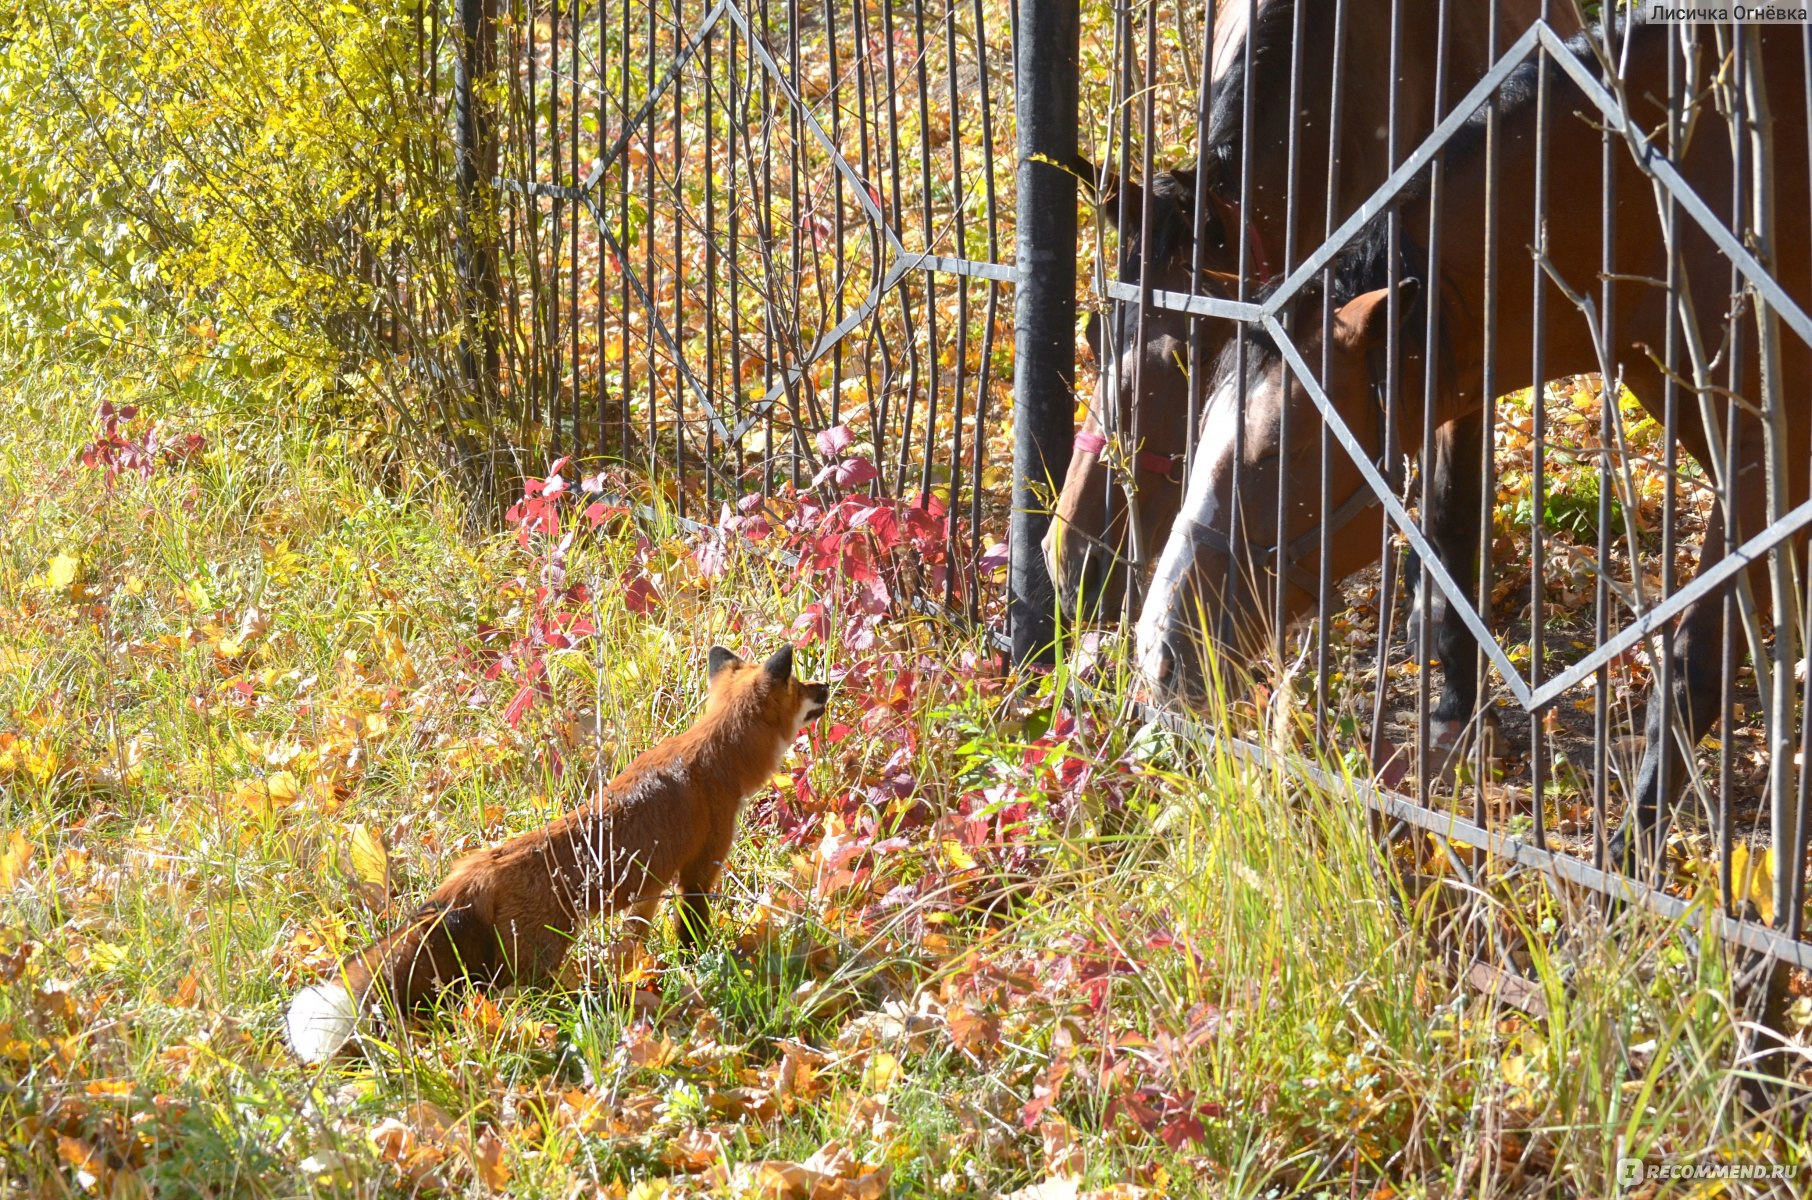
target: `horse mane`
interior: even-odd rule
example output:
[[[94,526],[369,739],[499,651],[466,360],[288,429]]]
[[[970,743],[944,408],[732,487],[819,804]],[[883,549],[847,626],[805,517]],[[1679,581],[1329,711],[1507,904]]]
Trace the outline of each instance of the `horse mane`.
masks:
[[[1140,243],[1142,213],[1135,207],[1123,208],[1121,220],[1128,225],[1122,238],[1122,278],[1130,271],[1136,279],[1136,268],[1141,259],[1159,266],[1169,263],[1192,244],[1191,226],[1193,222],[1194,182],[1186,177],[1187,169],[1156,172],[1146,187],[1151,220],[1151,245],[1145,248]]]
[[[1147,185],[1151,217],[1151,246],[1140,245],[1140,213],[1132,206],[1121,208],[1121,278],[1135,278],[1140,261],[1167,265],[1193,243],[1195,193],[1200,186],[1228,192],[1228,179],[1237,171],[1244,95],[1247,84],[1245,42],[1252,41],[1254,77],[1266,82],[1280,57],[1286,75],[1290,64],[1294,9],[1299,0],[1251,0],[1256,10],[1222,82],[1216,86],[1202,158],[1195,166],[1156,173]]]
[[[1199,174],[1201,185],[1230,192],[1237,177],[1243,130],[1244,99],[1249,87],[1258,87],[1258,94],[1276,94],[1279,90],[1270,76],[1279,65],[1287,77],[1290,66],[1295,9],[1299,0],[1250,0],[1256,11],[1249,19],[1244,39],[1234,53],[1223,79],[1216,82],[1204,145],[1204,157]],[[1252,78],[1247,78],[1246,45],[1251,44]]]

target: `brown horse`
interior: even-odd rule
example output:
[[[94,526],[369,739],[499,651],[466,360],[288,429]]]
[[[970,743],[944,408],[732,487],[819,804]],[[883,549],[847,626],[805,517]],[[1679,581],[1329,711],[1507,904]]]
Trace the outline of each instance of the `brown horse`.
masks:
[[[1213,99],[1201,165],[1157,174],[1148,187],[1104,185],[1103,214],[1119,230],[1118,280],[1136,285],[1145,271],[1153,288],[1189,294],[1194,263],[1196,192],[1204,188],[1201,261],[1209,294],[1242,298],[1300,259],[1383,182],[1391,168],[1388,128],[1395,96],[1398,162],[1408,155],[1434,125],[1444,6],[1450,28],[1445,34],[1445,104],[1463,94],[1491,65],[1488,19],[1454,0],[1397,0],[1400,34],[1392,79],[1392,0],[1255,0],[1216,14]],[[1089,340],[1103,369],[1079,433],[1043,551],[1065,610],[1110,615],[1119,610],[1130,564],[1146,564],[1178,510],[1188,420],[1187,316],[1171,311],[1115,302],[1089,322]],[[1544,0],[1499,0],[1500,49],[1543,13]],[[1235,330],[1229,321],[1203,322],[1201,361],[1209,364]],[[1579,28],[1571,0],[1551,0],[1548,20],[1564,36]],[[1290,104],[1293,48],[1299,17],[1301,34],[1295,115]],[[1296,140],[1296,187],[1288,196],[1292,129]],[[1142,241],[1145,203],[1150,205],[1150,252]],[[1124,477],[1114,471],[1131,472],[1133,500],[1128,506]],[[1334,175],[1333,220],[1328,214],[1330,172]],[[1245,136],[1247,92],[1251,92],[1250,137]]]
[[[1505,86],[1500,104],[1496,205],[1495,386],[1505,391],[1609,366],[1657,420],[1666,420],[1668,380],[1693,377],[1683,348],[1669,370],[1659,363],[1677,307],[1668,294],[1669,256],[1651,179],[1623,146],[1613,146],[1607,181],[1597,114],[1557,66],[1549,67],[1546,104],[1538,106],[1535,63],[1528,63]],[[1141,670],[1162,695],[1189,697],[1202,691],[1204,648],[1226,630],[1238,638],[1259,638],[1279,569],[1285,573],[1289,617],[1311,607],[1324,518],[1341,526],[1329,540],[1328,576],[1337,580],[1379,559],[1380,511],[1353,458],[1335,449],[1323,506],[1318,437],[1278,446],[1279,416],[1295,429],[1320,428],[1322,416],[1274,346],[1258,341],[1246,365],[1243,439],[1204,432],[1187,481],[1187,496],[1160,558],[1136,634]],[[1383,226],[1373,223],[1341,268],[1375,286],[1340,306],[1324,327],[1320,297],[1306,294],[1293,304],[1297,344],[1310,368],[1328,357],[1325,393],[1369,459],[1382,464],[1387,430],[1379,396],[1393,320],[1404,358],[1394,444],[1413,454],[1427,419],[1445,428],[1476,420],[1484,398],[1487,159],[1477,118],[1449,147],[1438,200],[1426,193],[1402,206],[1402,296],[1389,305]],[[1678,383],[1675,436],[1712,479],[1724,476],[1712,446],[1725,447],[1736,538],[1754,537],[1767,523],[1766,446],[1753,394],[1761,375],[1751,298],[1732,291],[1732,263],[1699,225],[1680,215],[1677,277],[1701,324],[1718,385],[1701,395]],[[1674,680],[1673,696],[1650,695],[1645,751],[1631,813],[1612,850],[1620,862],[1637,829],[1651,857],[1685,767],[1669,713],[1677,715],[1691,745],[1705,734],[1718,709],[1724,638],[1722,596],[1714,591],[1683,612],[1663,678]],[[1757,251],[1782,289],[1802,308],[1812,299],[1812,239],[1804,216],[1809,180],[1804,47],[1799,26],[1753,27],[1773,119],[1771,184],[1780,211],[1773,245]],[[1783,328],[1777,366],[1788,450],[1780,479],[1791,504],[1806,498],[1812,349]],[[1736,224],[1731,139],[1708,103],[1675,166],[1718,219]],[[1451,494],[1438,497],[1422,518],[1448,569],[1463,582],[1476,558],[1482,499],[1477,470],[1457,473]],[[1657,125],[1679,28],[1631,26],[1621,73],[1638,124]],[[1436,720],[1464,720],[1475,704],[1473,643],[1458,623],[1446,623],[1439,647],[1448,682]],[[1233,424],[1240,389],[1231,354],[1222,356],[1205,411],[1204,430]],[[1536,146],[1546,136],[1550,177],[1565,184],[1539,223],[1535,213]],[[1700,551],[1701,570],[1710,569],[1727,550],[1721,494]],[[1599,306],[1605,365],[1589,325],[1555,279]],[[1700,81],[1720,77],[1720,56],[1699,31]],[[1431,280],[1426,238],[1438,216],[1442,248]],[[1584,39],[1577,39],[1576,59],[1596,72],[1598,62]],[[1434,394],[1422,390],[1431,345],[1436,365]],[[1539,300],[1531,247],[1546,255]],[[1615,231],[1607,273],[1602,230]],[[1281,530],[1278,490],[1291,489]],[[1529,352],[1541,337],[1539,380]],[[1240,522],[1230,520],[1237,474]],[[1707,427],[1703,412],[1732,413]],[[1751,582],[1764,607],[1769,588]]]

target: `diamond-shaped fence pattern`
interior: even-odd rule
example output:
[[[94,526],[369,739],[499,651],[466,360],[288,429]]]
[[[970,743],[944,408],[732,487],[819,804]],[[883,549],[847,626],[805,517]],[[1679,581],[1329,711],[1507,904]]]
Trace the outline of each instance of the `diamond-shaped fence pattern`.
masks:
[[[949,561],[971,563],[1004,526],[1008,479],[999,418],[1011,385],[1003,351],[1011,345],[1010,235],[1013,117],[1006,7],[993,0],[769,6],[725,0],[709,5],[520,4],[500,18],[508,112],[500,136],[510,386],[526,389],[554,447],[641,462],[672,481],[680,512],[710,519],[720,504],[779,487],[809,487],[822,467],[819,433],[868,463],[881,494],[930,496],[947,516]],[[949,572],[944,599],[977,600],[958,595],[964,572]]]
[[[1107,302],[1239,323],[1272,352],[1311,403],[1312,427],[1270,460],[1249,449],[1232,470],[1232,501],[1204,483],[1210,522],[1248,508],[1235,529],[1184,522],[1170,542],[1225,553],[1278,614],[1302,613],[1289,593],[1306,588],[1308,623],[1270,632],[1318,731],[1348,730],[1354,768],[1386,785],[1369,799],[1392,819],[1680,916],[1696,889],[1720,901],[1704,919],[1727,938],[1803,966],[1806,844],[1804,544],[1812,513],[1805,487],[1805,389],[1794,377],[1812,339],[1802,233],[1809,82],[1795,31],[1629,26],[1574,42],[1532,20],[1395,165],[1312,249],[1291,252],[1273,286],[1190,295],[1121,278],[1103,287]],[[1375,346],[1368,396],[1353,375],[1328,374],[1321,296],[1353,262],[1355,247],[1387,230],[1393,259],[1431,297],[1392,338],[1398,358]],[[1423,413],[1466,393],[1485,400],[1485,456],[1456,466],[1486,479],[1482,564],[1446,556],[1430,527],[1450,493],[1430,452],[1405,473],[1379,442],[1413,447],[1449,418]],[[1406,571],[1423,607],[1476,643],[1483,716],[1465,712],[1457,748],[1436,744],[1437,633],[1407,634],[1393,574]],[[1314,559],[1353,539],[1364,500],[1383,515],[1372,568],[1313,581]],[[1667,845],[1683,876],[1645,859],[1642,881],[1617,876],[1605,850],[1617,826]],[[1237,389],[1241,437],[1268,436],[1275,419],[1212,362],[1193,363],[1195,390]],[[1278,532],[1272,514],[1318,512],[1324,533]],[[1360,476],[1358,495],[1324,491],[1333,461]],[[1530,230],[1512,246],[1493,231],[1509,219]],[[1633,264],[1621,246],[1654,242],[1653,257]],[[1296,462],[1281,482],[1247,466]],[[1479,243],[1495,244],[1497,256],[1477,278]],[[1472,270],[1468,280],[1444,274],[1443,256]],[[1762,884],[1742,864],[1767,861]]]

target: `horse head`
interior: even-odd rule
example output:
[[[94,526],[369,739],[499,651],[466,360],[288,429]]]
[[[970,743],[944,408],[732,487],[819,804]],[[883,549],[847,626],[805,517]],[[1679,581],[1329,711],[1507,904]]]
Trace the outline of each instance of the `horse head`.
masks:
[[[1227,346],[1213,366],[1198,439],[1181,505],[1159,558],[1136,631],[1138,665],[1161,697],[1195,701],[1204,696],[1212,662],[1249,662],[1267,655],[1283,625],[1309,610],[1318,599],[1323,546],[1332,583],[1377,560],[1380,527],[1377,500],[1353,459],[1336,445],[1329,453],[1324,496],[1320,410],[1275,345],[1255,333],[1243,347]],[[1415,281],[1404,281],[1393,307],[1387,289],[1370,291],[1336,308],[1326,336],[1320,326],[1321,296],[1311,292],[1297,304],[1296,342],[1308,364],[1328,361],[1324,393],[1371,460],[1388,474],[1385,456],[1406,449],[1387,430],[1380,389],[1391,309],[1401,316]]]
[[[1088,321],[1087,338],[1099,370],[1094,393],[1075,441],[1073,454],[1043,549],[1065,611],[1083,610],[1086,616],[1111,614],[1122,602],[1130,570],[1149,561],[1150,550],[1175,513],[1180,496],[1188,410],[1187,317],[1180,313],[1113,299]],[[1143,274],[1154,290],[1190,292],[1196,211],[1194,170],[1158,173],[1147,188],[1110,179],[1101,189],[1101,212],[1119,232],[1118,282],[1138,286]],[[1204,252],[1224,252],[1223,222],[1212,206],[1203,217]],[[1218,321],[1212,328],[1217,339],[1226,335]]]

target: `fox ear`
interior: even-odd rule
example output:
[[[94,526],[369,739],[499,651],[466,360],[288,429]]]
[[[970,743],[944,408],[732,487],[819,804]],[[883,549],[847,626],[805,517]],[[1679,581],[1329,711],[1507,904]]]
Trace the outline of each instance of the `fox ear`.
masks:
[[[710,649],[708,655],[708,680],[713,678],[726,667],[741,661],[735,653],[725,647],[713,645]]]
[[[793,670],[793,649],[791,645],[786,645],[770,657],[763,666],[764,673],[774,680],[783,682],[791,678]]]

